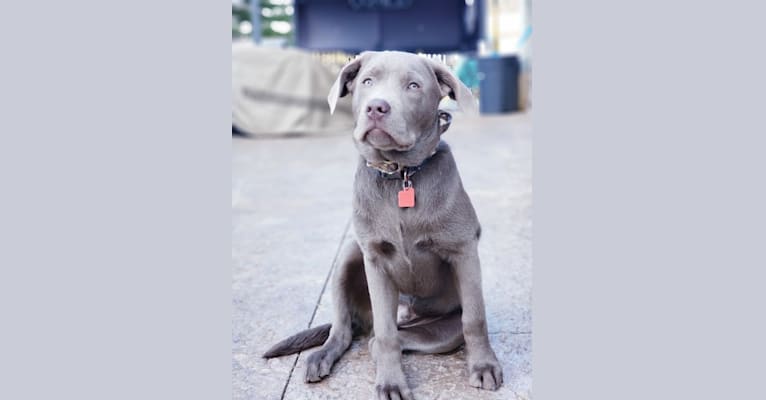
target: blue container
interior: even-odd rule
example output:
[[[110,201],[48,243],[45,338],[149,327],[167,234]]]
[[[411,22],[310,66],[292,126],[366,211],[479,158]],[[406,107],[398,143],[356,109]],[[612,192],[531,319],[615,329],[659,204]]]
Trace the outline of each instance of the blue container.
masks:
[[[519,85],[520,63],[517,56],[494,56],[490,57],[480,58],[478,62],[478,68],[480,79],[480,111],[483,114],[494,113],[506,113],[520,110],[519,103]]]

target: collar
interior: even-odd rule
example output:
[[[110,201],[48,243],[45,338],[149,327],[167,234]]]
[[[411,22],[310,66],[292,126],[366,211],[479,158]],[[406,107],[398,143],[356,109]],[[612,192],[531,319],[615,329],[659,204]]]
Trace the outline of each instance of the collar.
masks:
[[[366,166],[377,170],[379,177],[386,179],[405,179],[405,177],[410,177],[424,167],[424,166],[436,152],[435,151],[430,155],[420,164],[416,166],[401,166],[394,162],[388,161],[384,161],[380,163],[372,163],[368,161],[366,162]]]
[[[371,163],[370,161],[366,161],[366,166],[377,170],[379,176],[385,179],[405,179],[412,176],[424,166],[436,152],[435,150],[422,162],[416,166],[403,166],[398,164],[398,163],[387,160],[377,163]],[[451,114],[445,111],[439,110],[438,116],[439,132],[440,135],[446,131],[450,126],[452,117]]]

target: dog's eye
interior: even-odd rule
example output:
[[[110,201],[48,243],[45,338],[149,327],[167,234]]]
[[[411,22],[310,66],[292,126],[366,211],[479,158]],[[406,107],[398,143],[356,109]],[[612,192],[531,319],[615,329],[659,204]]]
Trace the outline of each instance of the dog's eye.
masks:
[[[368,86],[372,85],[372,80],[369,78],[366,79],[362,81],[363,84]]]
[[[419,89],[420,87],[420,85],[419,84],[415,82],[410,82],[408,86],[408,89]]]

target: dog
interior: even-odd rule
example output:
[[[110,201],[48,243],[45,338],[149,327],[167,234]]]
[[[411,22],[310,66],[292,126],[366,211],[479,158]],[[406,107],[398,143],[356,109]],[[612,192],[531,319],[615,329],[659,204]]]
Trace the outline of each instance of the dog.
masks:
[[[318,382],[329,375],[334,364],[349,347],[353,337],[373,331],[374,335],[370,340],[370,351],[376,365],[375,393],[379,400],[414,399],[402,369],[401,352],[446,353],[465,345],[470,386],[495,391],[503,382],[502,369],[489,342],[482,289],[478,244],[481,228],[473,206],[463,187],[450,147],[440,138],[450,120],[439,108],[440,100],[449,95],[465,112],[476,112],[476,106],[470,91],[441,63],[410,53],[386,51],[363,53],[342,68],[327,98],[332,114],[340,97],[352,94],[352,111],[355,118],[353,140],[360,155],[354,181],[352,222],[357,238],[345,248],[332,278],[333,322],[301,332],[273,346],[264,356],[268,358],[290,354],[319,345],[323,346],[307,358],[305,382]]]

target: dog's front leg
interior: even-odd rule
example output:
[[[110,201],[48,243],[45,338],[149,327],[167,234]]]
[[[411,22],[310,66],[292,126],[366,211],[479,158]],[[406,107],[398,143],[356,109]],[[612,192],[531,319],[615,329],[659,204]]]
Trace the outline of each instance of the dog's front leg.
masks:
[[[475,242],[466,246],[458,257],[454,259],[453,265],[462,307],[462,323],[468,362],[469,384],[472,386],[490,390],[495,390],[502,385],[502,369],[489,342],[482,288],[480,265],[478,254],[477,243]]]
[[[376,395],[378,400],[412,400],[413,398],[402,369],[401,358],[401,350],[396,322],[399,295],[398,290],[386,274],[379,262],[373,258],[366,257],[364,262],[373,315],[374,340],[371,344],[371,352],[376,364]]]

